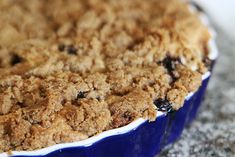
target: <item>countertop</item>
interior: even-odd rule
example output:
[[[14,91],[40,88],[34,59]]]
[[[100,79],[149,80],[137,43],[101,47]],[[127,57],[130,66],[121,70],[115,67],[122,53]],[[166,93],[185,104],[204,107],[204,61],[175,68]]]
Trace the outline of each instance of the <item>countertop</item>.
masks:
[[[235,155],[235,42],[227,35],[221,30],[217,28],[216,30],[217,34],[217,45],[219,49],[219,57],[214,70],[213,76],[211,80],[207,91],[207,95],[203,104],[199,112],[196,120],[188,127],[184,131],[179,140],[175,143],[169,146],[164,150],[162,152],[159,157],[202,157],[234,157]]]

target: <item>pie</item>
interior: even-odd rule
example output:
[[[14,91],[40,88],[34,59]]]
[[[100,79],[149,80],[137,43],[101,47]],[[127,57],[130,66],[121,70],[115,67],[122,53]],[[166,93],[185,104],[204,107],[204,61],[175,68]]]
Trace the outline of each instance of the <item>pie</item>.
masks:
[[[72,142],[86,139],[104,131],[124,126],[139,118],[144,118],[154,122],[158,111],[167,112],[181,108],[187,95],[191,92],[197,91],[202,82],[202,75],[208,71],[208,42],[211,37],[207,27],[203,25],[197,14],[190,11],[187,3],[177,0],[55,0],[26,1],[22,0],[13,1],[9,0],[0,0],[0,152],[15,150],[33,150],[43,148],[60,143]]]

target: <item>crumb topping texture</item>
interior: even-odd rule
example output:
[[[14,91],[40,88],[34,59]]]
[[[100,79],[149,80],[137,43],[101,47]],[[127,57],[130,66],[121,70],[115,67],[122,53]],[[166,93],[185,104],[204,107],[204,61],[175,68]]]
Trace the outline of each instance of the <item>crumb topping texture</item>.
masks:
[[[200,21],[197,15],[193,15],[189,10],[186,4],[178,0],[55,0],[26,1],[22,0],[13,1],[9,0],[0,0],[0,152],[14,150],[34,150],[60,143],[77,141],[85,139],[104,131],[126,125],[141,116],[151,121],[155,120],[157,109],[166,110],[177,110],[182,106],[188,93],[197,90],[201,84],[201,75],[207,71],[207,65],[204,61],[208,58],[207,45],[210,35],[207,29]]]

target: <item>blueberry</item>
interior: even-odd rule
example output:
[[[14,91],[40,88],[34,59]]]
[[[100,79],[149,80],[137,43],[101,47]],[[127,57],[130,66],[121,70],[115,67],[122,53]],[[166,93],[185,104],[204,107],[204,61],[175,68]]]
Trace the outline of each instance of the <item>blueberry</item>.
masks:
[[[168,72],[171,76],[173,80],[176,80],[177,79],[173,72],[176,68],[177,64],[181,64],[181,62],[179,58],[174,58],[170,56],[168,56],[163,60],[158,62],[158,64],[162,65],[166,68]]]
[[[172,105],[171,104],[168,100],[159,98],[159,99],[154,100],[154,103],[158,109],[158,111],[166,112],[170,112],[173,111]]]
[[[67,50],[68,54],[75,55],[77,54],[77,50],[73,45],[69,45],[67,48]]]
[[[58,46],[58,50],[62,52],[66,50],[67,53],[72,55],[76,55],[77,53],[77,49],[72,45],[59,44]]]
[[[63,44],[59,44],[58,49],[58,50],[62,52],[63,51],[64,51],[66,46]]]
[[[170,72],[174,71],[176,69],[176,65],[181,63],[179,58],[175,58],[168,56],[162,61],[163,66]]]
[[[210,69],[212,64],[212,60],[211,60],[207,57],[206,56],[203,60],[203,62],[208,69]]]
[[[77,99],[81,98],[85,98],[85,92],[81,91],[79,91],[77,95]]]
[[[11,65],[15,65],[21,62],[22,60],[22,58],[16,54],[13,54],[13,55],[11,59]]]
[[[99,101],[101,101],[101,97],[99,96],[98,96],[95,98]]]

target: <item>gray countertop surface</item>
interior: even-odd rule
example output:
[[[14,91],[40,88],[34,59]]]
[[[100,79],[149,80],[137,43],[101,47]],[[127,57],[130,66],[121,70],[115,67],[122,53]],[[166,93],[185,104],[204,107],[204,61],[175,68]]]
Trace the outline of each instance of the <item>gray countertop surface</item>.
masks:
[[[184,131],[179,140],[175,143],[167,147],[159,156],[160,157],[200,157],[235,157],[235,42],[229,39],[228,36],[219,29],[217,29],[217,44],[219,51],[219,57],[214,69],[213,76],[209,84],[206,98],[202,106],[199,111],[197,119],[188,127]]]

